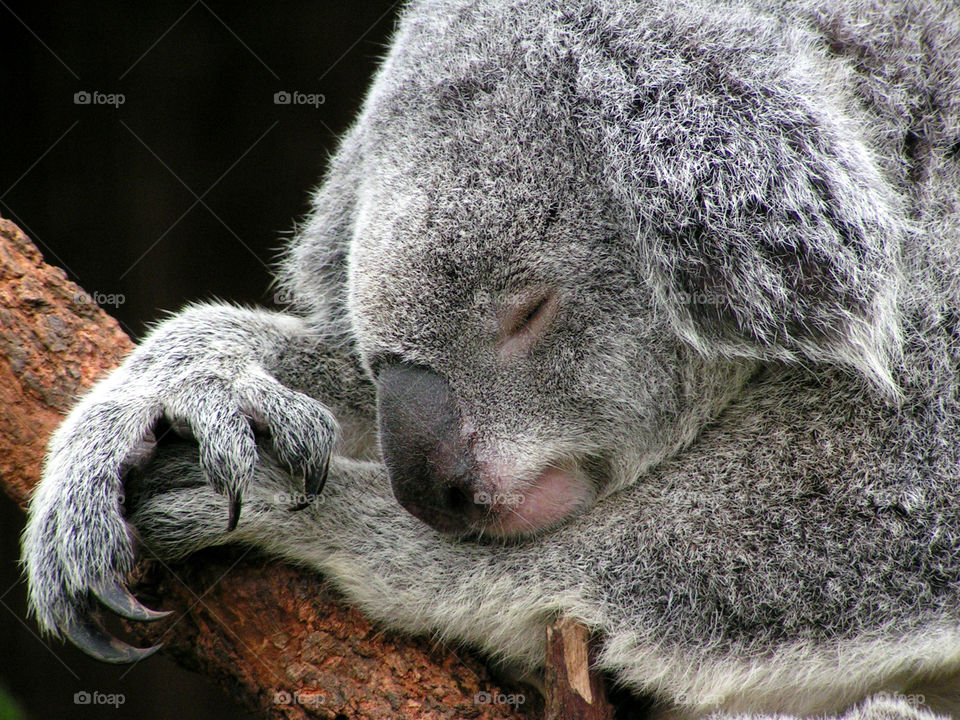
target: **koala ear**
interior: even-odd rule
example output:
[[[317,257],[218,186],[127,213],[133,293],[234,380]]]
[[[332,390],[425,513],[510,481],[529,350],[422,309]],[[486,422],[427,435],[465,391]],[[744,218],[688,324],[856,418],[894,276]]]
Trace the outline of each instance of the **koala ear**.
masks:
[[[679,336],[703,353],[792,362],[826,362],[850,366],[887,394],[899,395],[890,371],[900,347],[896,301],[899,287],[898,249],[905,232],[890,191],[865,146],[842,119],[820,116],[797,106],[761,117],[711,117],[717,126],[685,128],[691,137],[679,138],[673,124],[672,158],[661,161],[671,176],[646,187],[652,207],[640,212],[644,265],[657,302],[666,311]],[[698,152],[676,152],[676,147],[696,148]]]

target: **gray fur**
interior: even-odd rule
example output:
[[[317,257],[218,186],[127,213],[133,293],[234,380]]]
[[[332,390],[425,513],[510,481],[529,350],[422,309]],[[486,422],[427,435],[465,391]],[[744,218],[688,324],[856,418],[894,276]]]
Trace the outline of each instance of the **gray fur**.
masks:
[[[389,53],[315,200],[315,211],[284,258],[280,279],[294,301],[288,315],[218,306],[197,306],[161,325],[118,370],[81,402],[55,436],[23,541],[31,602],[41,627],[55,634],[86,612],[89,589],[132,568],[130,529],[120,512],[121,472],[150,449],[150,429],[163,413],[185,422],[200,445],[162,448],[130,489],[131,521],[147,544],[171,558],[213,544],[244,542],[318,569],[369,615],[399,629],[467,643],[528,670],[543,663],[544,625],[559,613],[580,618],[604,637],[600,665],[633,691],[655,697],[662,717],[826,715],[857,719],[960,717],[960,301],[960,9],[934,0],[832,0],[514,2],[415,2],[405,11]],[[583,483],[583,495],[564,523],[511,542],[446,538],[399,508],[377,455],[372,372],[399,358],[445,377],[479,458],[510,459],[502,490],[528,492],[542,466],[562,463]],[[496,340],[499,317],[531,289],[549,288],[560,299],[556,316],[532,346],[506,354]],[[324,494],[299,513],[287,509],[303,475],[331,453],[336,416],[341,432]],[[278,459],[257,451],[246,417],[270,430]],[[227,494],[245,498],[238,530],[226,533]]]

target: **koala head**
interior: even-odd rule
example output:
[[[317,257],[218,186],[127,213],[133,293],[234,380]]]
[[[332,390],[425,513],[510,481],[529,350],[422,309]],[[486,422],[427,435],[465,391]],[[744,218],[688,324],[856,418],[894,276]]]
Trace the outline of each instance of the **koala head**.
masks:
[[[433,180],[425,187],[405,184],[371,191],[371,205],[361,209],[351,254],[350,309],[359,347],[377,381],[381,446],[397,498],[412,513],[441,530],[508,535],[540,530],[587,506],[617,478],[626,481],[640,463],[650,463],[676,441],[685,394],[697,380],[690,366],[703,364],[669,329],[641,280],[635,254],[623,251],[624,229],[601,208],[611,200],[581,183],[562,184],[552,197],[544,197],[553,184],[538,167],[535,179],[490,177],[486,187],[463,188],[454,174],[449,185]],[[404,194],[403,212],[378,200],[388,195],[394,201]],[[711,390],[725,395],[729,384]]]
[[[797,68],[802,49],[771,47],[769,61],[731,71],[736,59],[709,37],[697,51],[708,58],[700,68],[686,61],[698,29],[657,40],[595,54],[579,30],[552,49],[549,40],[478,67],[474,54],[447,47],[443,72],[394,56],[371,94],[354,139],[360,170],[348,234],[344,305],[358,351],[376,381],[381,447],[396,497],[412,513],[440,531],[508,537],[544,531],[640,476],[645,469],[691,442],[701,427],[717,415],[760,363],[833,364],[858,374],[883,392],[894,387],[888,368],[898,346],[895,304],[900,227],[891,197],[846,107],[818,87],[816,62]]]

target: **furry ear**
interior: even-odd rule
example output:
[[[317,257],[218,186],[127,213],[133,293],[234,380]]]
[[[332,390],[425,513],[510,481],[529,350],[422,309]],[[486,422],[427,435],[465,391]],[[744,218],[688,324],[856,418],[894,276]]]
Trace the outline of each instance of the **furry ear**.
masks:
[[[817,104],[779,95],[774,88],[765,94],[728,96],[706,108],[696,108],[696,100],[689,100],[682,117],[656,119],[652,124],[669,132],[633,165],[644,186],[635,198],[646,271],[657,302],[665,309],[678,334],[702,353],[794,362],[830,362],[852,367],[885,393],[899,394],[890,369],[900,351],[898,321],[899,249],[907,224],[899,218],[893,194],[853,125],[825,97]],[[653,114],[660,115],[670,106],[662,106]]]

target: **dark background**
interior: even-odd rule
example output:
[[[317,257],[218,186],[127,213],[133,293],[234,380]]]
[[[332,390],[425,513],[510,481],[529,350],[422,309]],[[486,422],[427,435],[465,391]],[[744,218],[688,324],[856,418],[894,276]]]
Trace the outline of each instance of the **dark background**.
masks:
[[[271,305],[270,268],[278,249],[307,209],[309,192],[321,178],[326,159],[357,110],[393,25],[398,3],[384,0],[236,4],[217,1],[29,3],[0,0],[0,214],[16,222],[38,245],[49,263],[61,266],[137,339],[153,321],[193,300],[217,298]],[[156,656],[132,668],[103,665],[62,644],[40,641],[34,622],[25,616],[25,592],[17,563],[22,514],[10,500],[0,494],[0,718],[238,718],[246,715],[208,681]],[[77,691],[124,694],[121,707],[76,705],[73,698]],[[281,91],[322,94],[325,102],[317,107],[274,104],[274,94]],[[124,104],[77,104],[75,94],[123,94]]]

